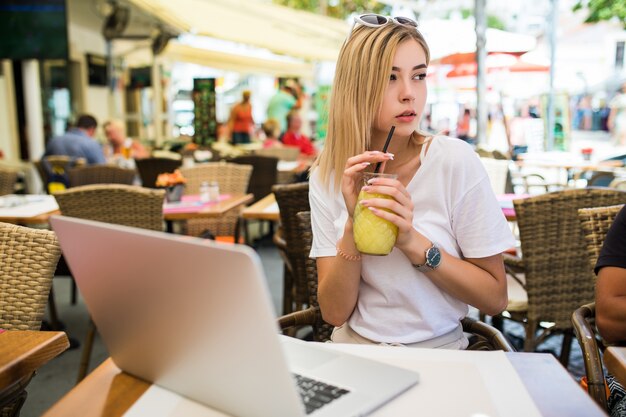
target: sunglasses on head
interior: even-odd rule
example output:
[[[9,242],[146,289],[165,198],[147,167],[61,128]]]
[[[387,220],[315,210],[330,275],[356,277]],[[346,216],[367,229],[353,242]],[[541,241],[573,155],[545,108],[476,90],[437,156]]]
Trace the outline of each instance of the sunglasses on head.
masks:
[[[363,14],[354,18],[355,24],[357,23],[367,27],[371,27],[375,28],[383,26],[391,22],[401,25],[410,26],[417,28],[418,26],[417,22],[412,19],[405,17],[391,17],[375,14]]]
[[[417,22],[412,19],[404,17],[389,17],[381,15],[375,14],[364,14],[359,16],[355,16],[353,25],[346,40],[347,41],[350,37],[354,29],[357,24],[368,27],[375,28],[381,27],[391,22],[395,23],[395,24],[417,28],[418,26]]]

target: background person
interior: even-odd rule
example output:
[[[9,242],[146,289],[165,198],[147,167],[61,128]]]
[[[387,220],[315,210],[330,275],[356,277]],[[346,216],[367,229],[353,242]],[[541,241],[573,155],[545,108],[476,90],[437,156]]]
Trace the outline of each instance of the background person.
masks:
[[[251,142],[251,133],[254,129],[254,122],[252,114],[252,109],[250,101],[251,91],[245,90],[242,94],[242,101],[236,104],[231,110],[228,123],[231,134],[231,140],[233,145],[240,144],[247,144]]]
[[[263,148],[271,148],[282,147],[283,145],[278,138],[280,131],[280,125],[275,119],[269,119],[262,125],[262,129],[265,135],[265,139],[263,143]]]
[[[301,93],[298,84],[293,80],[287,80],[275,95],[269,101],[267,112],[267,118],[277,120],[280,124],[280,131],[281,133],[286,131],[287,127],[286,117],[291,110],[300,108],[300,97]]]
[[[316,156],[317,152],[311,140],[305,135],[301,133],[302,123],[302,118],[300,114],[297,110],[291,110],[286,118],[287,129],[282,138],[282,143],[287,146],[292,146],[300,148],[300,155],[305,158],[314,157]]]
[[[615,144],[620,145],[626,145],[626,83],[624,83],[617,94],[609,103],[610,112],[607,121],[607,126],[612,133],[614,138]]]
[[[150,156],[150,152],[138,141],[127,137],[124,123],[119,120],[110,120],[104,123],[103,127],[108,144],[107,155],[109,163],[113,163],[122,167],[130,168],[134,168],[134,162],[127,162],[136,159],[142,159]]]
[[[596,265],[595,270],[598,278],[596,284],[596,325],[601,336],[608,344],[624,344],[626,340],[626,206],[620,210],[607,234]],[[617,383],[613,377],[609,375],[607,380],[611,393],[607,402],[611,417],[626,417],[626,392],[623,387]]]
[[[486,172],[476,154],[466,142],[443,136],[428,136],[417,131],[426,100],[426,76],[430,50],[411,19],[366,15],[356,19],[356,26],[340,51],[331,98],[327,140],[310,178],[310,195],[313,242],[311,256],[317,259],[319,283],[318,300],[324,320],[336,326],[331,338],[335,342],[358,343],[396,343],[414,347],[463,349],[468,345],[459,320],[468,314],[468,303],[491,316],[501,312],[507,304],[506,278],[501,253],[515,243],[494,194]],[[358,253],[353,233],[353,218],[361,185],[361,172],[373,170],[379,161],[384,172],[397,174],[397,179],[378,179],[368,185],[363,191],[383,194],[391,199],[373,198],[360,202],[363,208],[399,227],[392,253],[385,256],[371,256]],[[392,125],[396,128],[386,153],[380,152]]]
[[[97,120],[91,115],[85,114],[78,117],[75,127],[69,128],[65,134],[52,138],[47,144],[44,156],[57,155],[64,155],[76,158],[84,158],[88,164],[105,164],[106,160],[101,145],[94,139],[97,126]]]

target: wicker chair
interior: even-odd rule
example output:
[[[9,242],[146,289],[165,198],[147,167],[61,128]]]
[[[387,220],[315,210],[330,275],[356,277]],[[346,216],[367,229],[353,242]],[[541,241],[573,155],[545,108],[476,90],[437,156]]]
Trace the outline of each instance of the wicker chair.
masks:
[[[234,193],[246,193],[253,167],[249,165],[244,165],[222,162],[198,164],[192,167],[186,168],[181,168],[181,172],[188,181],[185,188],[185,194],[198,194],[202,182],[209,181],[217,181],[221,194]],[[187,234],[197,236],[201,234],[208,229],[216,236],[234,236],[238,226],[239,214],[236,210],[231,210],[221,217],[216,219],[193,219],[187,221]]]
[[[626,190],[626,178],[616,178],[609,184],[609,188],[612,188],[622,190]]]
[[[69,184],[69,177],[68,173],[70,169],[77,167],[81,167],[86,165],[86,159],[82,158],[75,158],[63,155],[52,155],[43,157],[40,161],[36,161],[35,165],[43,183],[45,191],[49,193],[49,185],[50,181],[49,174],[49,169],[60,175],[64,175],[66,178],[67,184]]]
[[[134,169],[126,169],[110,165],[91,165],[89,166],[79,167],[70,169],[68,173],[69,177],[69,183],[70,187],[74,187],[95,184],[121,184],[132,185],[137,173]]]
[[[135,161],[138,172],[142,182],[142,187],[152,188],[156,188],[156,180],[159,174],[164,173],[170,173],[179,168],[183,161],[169,158],[163,158],[151,157],[149,158],[139,159]]]
[[[18,172],[14,170],[5,169],[0,167],[0,196],[14,193],[15,187],[18,177]]]
[[[55,234],[50,231],[0,223],[0,327],[9,330],[40,330],[54,273],[61,251]],[[0,416],[18,416],[27,395],[24,389],[31,379],[31,375],[17,384],[15,388],[4,394],[0,400]]]
[[[253,204],[265,197],[272,192],[272,186],[277,184],[277,170],[278,158],[274,157],[254,155],[247,155],[231,159],[230,162],[238,164],[252,165],[253,169],[247,192],[254,194],[254,201],[250,204]],[[250,220],[243,220],[246,243],[250,243],[248,227]],[[273,233],[273,223],[269,221],[261,220],[257,222],[270,224],[270,233]]]
[[[307,280],[305,270],[305,262],[309,255],[304,246],[298,224],[297,213],[310,210],[308,194],[309,190],[309,183],[297,183],[284,185],[275,185],[272,189],[280,210],[280,226],[273,239],[284,261],[283,315],[300,309],[308,304]]]
[[[247,192],[255,194],[253,204],[272,192],[272,186],[277,183],[277,170],[278,158],[265,156],[250,155],[248,156],[242,156],[231,159],[230,162],[237,164],[247,165],[251,165],[253,169],[249,183]]]
[[[312,235],[309,211],[297,213],[297,229],[303,244],[303,251],[307,253],[305,267],[309,304],[307,309],[294,312],[283,316],[278,319],[279,327],[284,331],[294,328],[308,325],[312,326],[314,341],[325,342],[329,340],[334,326],[323,321],[317,299],[317,289],[318,285],[316,261],[308,257],[312,242]],[[468,350],[501,350],[511,352],[515,351],[503,335],[496,329],[482,322],[467,317],[462,320],[463,331],[471,334]]]
[[[164,190],[155,190],[134,186],[118,184],[97,184],[72,188],[54,195],[63,215],[73,217],[153,230],[162,231],[164,222],[163,213]],[[90,320],[90,327],[84,345],[78,377],[78,381],[82,380],[87,373],[95,332],[95,325]]]
[[[571,316],[575,309],[584,304],[592,302],[594,298],[594,280],[588,267],[585,242],[579,223],[577,210],[581,208],[605,206],[626,202],[626,192],[602,188],[586,188],[565,190],[514,201],[515,210],[519,229],[523,258],[519,258],[505,255],[505,266],[509,274],[517,279],[526,290],[527,302],[510,300],[506,312],[511,319],[525,323],[525,332],[524,351],[533,351],[548,336],[555,333],[564,333],[560,361],[566,367],[568,363],[573,331]],[[555,325],[545,328],[540,326],[540,322],[549,322]],[[537,337],[537,330],[541,330],[541,334]]]
[[[600,356],[600,351],[604,346],[599,347],[598,339],[601,341],[594,330],[595,326],[595,303],[590,303],[582,306],[575,310],[572,316],[572,322],[575,334],[582,351],[587,379],[587,387],[589,395],[606,411],[607,403],[603,365]],[[606,235],[618,212],[622,209],[623,205],[615,205],[617,206],[601,207],[578,210],[580,224],[587,243],[588,260],[593,271]]]

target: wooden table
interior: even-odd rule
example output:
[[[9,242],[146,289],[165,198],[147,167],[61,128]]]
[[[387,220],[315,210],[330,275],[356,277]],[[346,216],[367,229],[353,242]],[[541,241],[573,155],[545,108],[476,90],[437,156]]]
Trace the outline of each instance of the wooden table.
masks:
[[[273,193],[271,193],[266,196],[252,205],[246,208],[242,212],[242,217],[247,220],[266,220],[276,222],[280,221],[280,215],[279,208]]]
[[[17,196],[2,196],[0,199],[15,198],[21,198],[28,201],[24,204],[13,207],[0,207],[0,222],[22,225],[43,224],[47,223],[50,216],[56,214],[60,214],[58,206],[54,197],[50,195],[21,195]]]
[[[180,205],[172,204],[168,204],[164,205],[164,218],[166,221],[183,220],[206,218],[213,218],[218,217],[230,210],[252,201],[255,196],[251,193],[247,194],[241,193],[222,194],[220,201],[216,203],[210,203],[198,205],[191,204],[185,205],[186,198],[191,196],[183,196],[183,200]]]
[[[570,416],[575,417],[606,416],[603,412],[569,375],[554,357],[548,354],[528,353],[507,353],[506,355],[528,392],[531,398],[543,416],[554,417]],[[131,376],[119,370],[109,358],[85,379],[45,413],[44,417],[76,415],[87,417],[115,417],[122,416],[152,384]]]
[[[181,204],[173,203],[175,204],[167,203],[164,206],[164,218],[166,222],[166,227],[168,232],[172,233],[174,230],[173,222],[194,219],[202,219],[219,217],[230,210],[253,201],[254,196],[251,192],[247,194],[241,193],[220,194],[220,201],[215,203],[195,204],[192,203],[198,201],[199,196],[183,196]],[[239,243],[239,221],[235,229],[234,241]],[[185,205],[186,201],[190,203]]]
[[[622,386],[626,386],[626,347],[616,347],[612,346],[607,348],[604,354],[603,360],[606,367],[609,372],[615,376]]]
[[[8,397],[25,387],[34,372],[43,365],[64,351],[69,347],[69,342],[65,332],[19,331],[7,331],[0,334],[0,405]]]

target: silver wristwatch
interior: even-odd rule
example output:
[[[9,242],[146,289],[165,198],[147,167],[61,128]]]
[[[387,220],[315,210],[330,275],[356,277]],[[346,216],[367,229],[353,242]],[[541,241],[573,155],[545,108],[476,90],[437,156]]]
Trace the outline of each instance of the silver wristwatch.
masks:
[[[413,264],[414,268],[421,272],[428,272],[433,270],[440,266],[442,258],[439,248],[436,243],[432,242],[431,246],[425,251],[425,263],[420,265]]]

